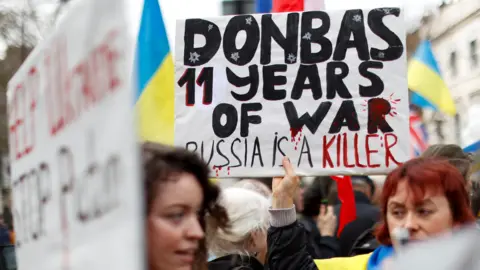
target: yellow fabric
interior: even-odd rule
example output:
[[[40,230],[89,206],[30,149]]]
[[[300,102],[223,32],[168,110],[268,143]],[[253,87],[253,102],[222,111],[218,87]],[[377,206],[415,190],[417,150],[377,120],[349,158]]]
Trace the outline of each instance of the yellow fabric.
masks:
[[[440,75],[423,63],[415,59],[412,59],[409,64],[408,71],[408,88],[416,92],[435,106],[441,111],[453,116],[456,114],[456,108],[451,93]]]
[[[150,141],[169,145],[173,145],[174,141],[174,68],[171,54],[168,54],[161,65],[148,84],[140,97],[137,104],[137,109],[139,113],[140,137],[143,141]]]
[[[345,257],[328,259],[320,260],[314,260],[316,265],[319,270],[366,270],[368,261],[372,253],[368,254],[351,257]]]

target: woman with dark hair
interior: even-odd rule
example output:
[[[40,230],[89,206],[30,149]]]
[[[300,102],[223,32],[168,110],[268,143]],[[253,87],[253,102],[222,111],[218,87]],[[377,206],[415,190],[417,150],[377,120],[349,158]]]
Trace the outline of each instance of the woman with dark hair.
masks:
[[[333,270],[343,269],[360,270],[371,270],[380,268],[394,252],[399,245],[391,236],[394,231],[398,229],[408,230],[410,241],[421,241],[442,234],[451,232],[454,228],[475,222],[475,218],[470,211],[468,198],[464,183],[464,179],[457,169],[446,161],[440,160],[418,158],[409,161],[398,167],[388,174],[382,192],[381,204],[382,210],[382,221],[376,232],[377,238],[381,245],[373,253],[351,257],[329,259],[325,260],[313,260],[305,247],[308,243],[305,230],[297,224],[293,202],[293,194],[298,185],[297,177],[290,166],[288,175],[273,184],[273,192],[271,216],[271,227],[268,234],[269,268],[283,270],[293,269],[300,270],[308,269]]]
[[[204,234],[207,215],[216,221],[215,226],[227,229],[229,224],[226,210],[216,203],[220,193],[220,189],[209,181],[209,167],[195,154],[183,149],[164,146],[154,143],[143,143],[142,148],[143,173],[144,186],[146,194],[146,218],[148,266],[148,270],[174,270],[207,269],[207,252]]]

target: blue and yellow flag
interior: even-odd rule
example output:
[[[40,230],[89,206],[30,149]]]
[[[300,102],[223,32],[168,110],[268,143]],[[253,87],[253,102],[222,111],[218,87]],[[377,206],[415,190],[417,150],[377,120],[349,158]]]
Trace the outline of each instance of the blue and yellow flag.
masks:
[[[452,116],[456,114],[456,108],[450,92],[443,79],[436,60],[433,54],[430,41],[426,40],[420,43],[414,55],[410,61],[408,68],[408,88],[414,91],[411,102],[421,107],[430,107],[443,112]]]
[[[141,20],[137,44],[136,67],[136,80],[137,84],[136,103],[136,108],[139,114],[138,120],[141,139],[166,144],[172,145],[174,141],[174,69],[173,62],[169,46],[167,34],[158,0],[145,0]]]

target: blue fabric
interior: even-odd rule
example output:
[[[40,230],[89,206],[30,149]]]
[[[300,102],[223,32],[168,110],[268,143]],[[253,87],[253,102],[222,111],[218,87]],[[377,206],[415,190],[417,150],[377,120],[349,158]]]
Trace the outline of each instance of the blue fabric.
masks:
[[[137,71],[137,86],[136,101],[140,97],[146,86],[152,77],[157,71],[166,57],[170,52],[167,34],[158,0],[145,0],[143,10],[139,32],[138,36],[136,61]]]
[[[437,62],[433,54],[431,43],[429,40],[424,40],[419,44],[413,57],[414,58],[423,63],[436,73],[441,77],[441,73]]]
[[[6,227],[2,226],[0,228],[0,245],[10,245],[11,243],[10,237],[10,233],[8,229]]]
[[[376,249],[375,250],[370,257],[367,263],[367,270],[381,270],[381,268],[382,264],[385,259],[390,257],[394,254],[394,250],[392,246],[382,246],[384,245],[380,246]]]
[[[463,149],[465,151],[463,152],[473,153],[479,150],[480,150],[480,141],[478,141],[468,146]]]
[[[272,0],[256,0],[256,12],[259,13],[270,13],[272,9]]]
[[[437,111],[437,107],[424,98],[419,94],[413,91],[411,91],[411,95],[410,102],[422,108],[429,108],[434,110]]]

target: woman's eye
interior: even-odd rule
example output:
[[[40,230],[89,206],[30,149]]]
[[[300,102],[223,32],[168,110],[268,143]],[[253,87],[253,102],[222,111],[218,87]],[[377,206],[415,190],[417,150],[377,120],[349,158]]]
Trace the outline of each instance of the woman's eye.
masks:
[[[426,209],[418,209],[417,211],[420,216],[427,216],[431,214],[432,214],[433,211]]]
[[[403,210],[392,210],[391,212],[393,216],[398,217],[399,217],[403,216],[404,212]]]
[[[175,222],[178,222],[182,220],[185,215],[183,212],[179,213],[174,213],[167,215],[168,218]]]

